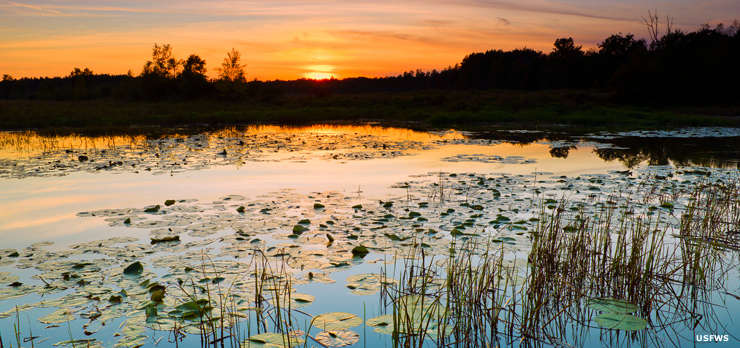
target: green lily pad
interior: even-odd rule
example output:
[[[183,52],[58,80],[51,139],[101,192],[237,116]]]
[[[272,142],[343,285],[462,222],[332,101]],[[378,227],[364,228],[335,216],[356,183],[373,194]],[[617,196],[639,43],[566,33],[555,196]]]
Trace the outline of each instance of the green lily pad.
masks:
[[[420,330],[425,330],[425,334],[433,337],[437,335],[439,330],[440,320],[444,321],[446,317],[444,310],[439,304],[431,299],[416,295],[408,295],[398,299],[396,302],[397,315],[404,319],[398,325],[394,325],[394,317],[390,314],[383,315],[366,321],[367,326],[375,327],[374,331],[385,334],[392,334],[395,326],[401,333],[410,334],[420,334]],[[443,333],[448,334],[451,332],[451,327],[446,327]]]
[[[360,245],[359,246],[355,246],[352,250],[353,257],[362,258],[364,258],[369,252],[368,248],[364,246]]]
[[[211,311],[212,307],[208,305],[209,301],[206,299],[200,299],[183,303],[175,307],[175,311],[169,313],[171,315],[182,319],[196,321],[200,319],[206,313]]]
[[[603,328],[621,330],[632,331],[645,329],[648,323],[645,319],[629,314],[621,314],[609,312],[605,312],[594,318],[594,319],[599,326]]]
[[[143,265],[138,261],[136,261],[128,266],[123,270],[123,274],[126,275],[140,275],[143,271]]]
[[[597,298],[593,299],[588,299],[587,306],[595,310],[608,313],[625,314],[634,313],[638,311],[639,307],[635,305],[625,301],[612,298]]]
[[[300,224],[298,224],[294,226],[292,231],[294,235],[299,235],[305,232],[306,231],[308,231],[308,228]]]
[[[300,332],[292,332],[287,334],[279,333],[264,333],[251,336],[243,343],[243,347],[250,348],[288,348],[303,345],[304,341]]]

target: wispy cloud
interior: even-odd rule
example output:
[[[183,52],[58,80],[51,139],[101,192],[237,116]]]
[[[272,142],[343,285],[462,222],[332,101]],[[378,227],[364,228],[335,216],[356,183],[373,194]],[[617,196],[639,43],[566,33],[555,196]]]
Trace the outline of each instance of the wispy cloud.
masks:
[[[476,0],[466,1],[464,0],[457,3],[478,7],[527,12],[532,13],[549,14],[569,16],[614,21],[625,21],[630,22],[639,21],[639,17],[621,16],[612,16],[589,12],[577,9],[569,5],[562,3],[547,1],[513,2],[496,0]]]
[[[16,2],[12,1],[5,1],[7,6],[20,9],[29,10],[35,13],[43,15],[58,15],[62,14],[60,11],[50,8],[43,6],[25,3]]]

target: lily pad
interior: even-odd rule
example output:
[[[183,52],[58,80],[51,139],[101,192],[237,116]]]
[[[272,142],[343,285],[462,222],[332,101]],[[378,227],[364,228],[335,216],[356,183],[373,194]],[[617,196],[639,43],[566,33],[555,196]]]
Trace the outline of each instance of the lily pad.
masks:
[[[305,232],[306,231],[308,231],[308,228],[300,224],[298,224],[294,226],[292,231],[294,235],[299,235]]]
[[[366,324],[369,326],[374,327],[382,327],[391,326],[393,323],[393,316],[390,314],[387,314],[366,320]]]
[[[612,298],[594,298],[596,299],[591,299],[587,302],[587,306],[595,310],[608,313],[625,314],[634,313],[638,311],[639,307],[635,305],[625,301]]]
[[[342,330],[340,331],[323,331],[316,335],[315,340],[327,347],[338,347],[349,346],[359,342],[359,335],[353,331],[347,330]]]
[[[630,331],[641,330],[646,328],[648,323],[645,319],[629,314],[621,314],[609,312],[605,312],[594,318],[594,319],[599,326],[603,328]]]
[[[352,250],[353,257],[364,258],[369,252],[368,248],[364,246],[360,245],[355,247]]]
[[[350,313],[340,312],[331,312],[319,315],[314,318],[312,326],[320,329],[332,331],[345,330],[362,324],[362,319],[355,315]]]
[[[168,236],[160,238],[151,238],[151,243],[152,245],[161,243],[174,242],[179,242],[181,238],[177,235],[173,236]]]
[[[136,261],[128,266],[123,270],[123,274],[128,275],[140,275],[143,271],[143,265],[138,261]]]
[[[359,274],[351,276],[347,278],[347,288],[349,288],[351,293],[358,295],[371,295],[379,291],[381,284],[381,278],[379,274],[367,273],[369,274]]]
[[[287,334],[279,333],[264,333],[251,336],[244,342],[243,346],[249,348],[288,348],[303,345],[305,341],[300,337],[302,336],[300,332],[292,332]]]

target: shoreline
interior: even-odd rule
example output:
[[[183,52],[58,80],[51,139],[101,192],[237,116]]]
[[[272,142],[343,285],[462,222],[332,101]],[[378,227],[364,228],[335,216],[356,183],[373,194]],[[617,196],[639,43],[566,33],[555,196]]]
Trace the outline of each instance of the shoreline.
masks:
[[[71,101],[33,100],[0,100],[0,130],[31,130],[49,133],[126,133],[150,129],[156,133],[163,128],[177,129],[188,128],[205,129],[252,125],[365,124],[426,130],[449,128],[468,131],[505,130],[515,129],[549,131],[564,131],[574,134],[602,131],[653,130],[668,130],[687,127],[740,127],[740,106],[659,106],[616,104],[601,93],[585,91],[556,91],[533,92],[491,91],[434,91],[403,93],[347,94],[324,96],[298,95],[286,96],[273,100],[246,99],[238,102],[211,100],[143,102],[102,99]]]

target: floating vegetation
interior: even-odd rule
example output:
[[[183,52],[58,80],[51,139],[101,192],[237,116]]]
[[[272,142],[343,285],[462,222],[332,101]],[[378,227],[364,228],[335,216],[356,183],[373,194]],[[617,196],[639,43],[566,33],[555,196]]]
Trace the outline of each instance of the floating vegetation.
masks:
[[[369,252],[368,248],[364,246],[360,245],[359,246],[355,246],[351,251],[353,256],[359,258],[364,258]]]
[[[632,331],[645,329],[648,325],[648,322],[644,319],[633,315],[610,312],[605,312],[595,317],[594,320],[600,327],[607,329],[621,330]]]
[[[128,266],[123,270],[123,274],[128,275],[141,275],[143,271],[143,265],[138,261],[136,261]]]
[[[315,338],[317,342],[327,347],[339,347],[350,346],[355,344],[359,342],[360,336],[353,331],[347,330],[341,330],[339,331],[323,331],[317,334]]]
[[[716,295],[728,290],[723,282],[738,263],[727,256],[740,250],[737,171],[712,168],[677,169],[669,166],[647,166],[626,171],[566,176],[543,172],[527,174],[429,172],[395,185],[396,194],[373,199],[337,192],[300,193],[285,190],[249,199],[241,195],[227,195],[211,201],[153,199],[136,207],[92,210],[78,213],[78,218],[105,222],[113,232],[130,231],[128,236],[76,243],[54,249],[40,245],[0,250],[0,300],[5,307],[0,317],[7,321],[18,312],[46,325],[69,325],[98,340],[82,343],[77,335],[61,345],[110,344],[98,332],[114,332],[115,344],[128,347],[151,343],[156,335],[184,345],[278,347],[310,345],[343,346],[359,344],[363,323],[397,346],[445,346],[562,345],[556,337],[587,331],[623,340],[657,342],[676,325],[699,325],[707,331],[717,327],[712,312]],[[268,147],[265,138],[250,144],[244,135],[229,137],[185,137],[157,142],[160,163],[146,162],[155,171],[190,169],[270,158],[269,151],[299,151],[306,138],[285,136]],[[351,135],[342,135],[392,157],[435,143],[390,143],[383,152],[383,142]],[[81,163],[75,150],[67,155],[76,166],[60,170],[58,174],[90,169],[102,153],[90,151]],[[471,156],[457,156],[451,161],[526,164],[526,158]],[[333,296],[348,296],[357,306],[323,314]],[[356,151],[339,155],[342,139],[322,150],[338,160],[366,158]],[[107,164],[105,170],[130,170],[131,159],[122,157],[122,165]],[[336,282],[338,294],[325,294],[314,289]],[[361,315],[366,297],[370,296],[372,306],[370,318]],[[585,346],[594,342],[573,341],[574,345]],[[292,160],[306,159],[297,152]]]
[[[452,162],[472,162],[493,163],[516,164],[529,164],[536,163],[536,160],[532,159],[527,159],[521,156],[512,156],[502,157],[494,155],[476,154],[462,154],[454,156],[448,157],[442,159],[443,161]]]
[[[334,331],[343,330],[358,326],[362,324],[363,320],[354,314],[342,312],[332,312],[318,315],[312,319],[312,326],[316,327],[325,331],[329,330]]]
[[[350,276],[346,279],[347,283],[346,287],[350,290],[352,294],[359,295],[371,295],[377,293],[383,285],[387,285],[395,281],[392,279],[384,279],[381,274],[372,273],[367,274],[358,274]]]
[[[151,238],[151,244],[155,244],[173,242],[178,242],[180,241],[180,237],[176,235],[177,236],[168,236],[160,238]]]
[[[289,348],[303,345],[305,341],[301,337],[300,332],[292,332],[287,334],[275,333],[264,333],[251,336],[244,342],[243,346],[250,348],[259,348],[263,347],[268,348]]]
[[[435,134],[392,128],[368,126],[342,126],[320,125],[311,127],[252,126],[190,135],[174,134],[158,137],[134,136],[114,136],[86,137],[82,136],[50,137],[41,136],[31,132],[0,132],[0,155],[7,152],[18,155],[10,158],[0,157],[0,177],[21,178],[32,176],[64,175],[76,172],[93,172],[108,171],[161,174],[170,174],[225,165],[241,166],[248,162],[280,160],[303,161],[316,157],[329,160],[362,160],[380,158],[391,158],[408,155],[410,151],[429,149],[440,144],[461,143],[480,143],[473,139],[466,139],[460,132],[450,132]]]

